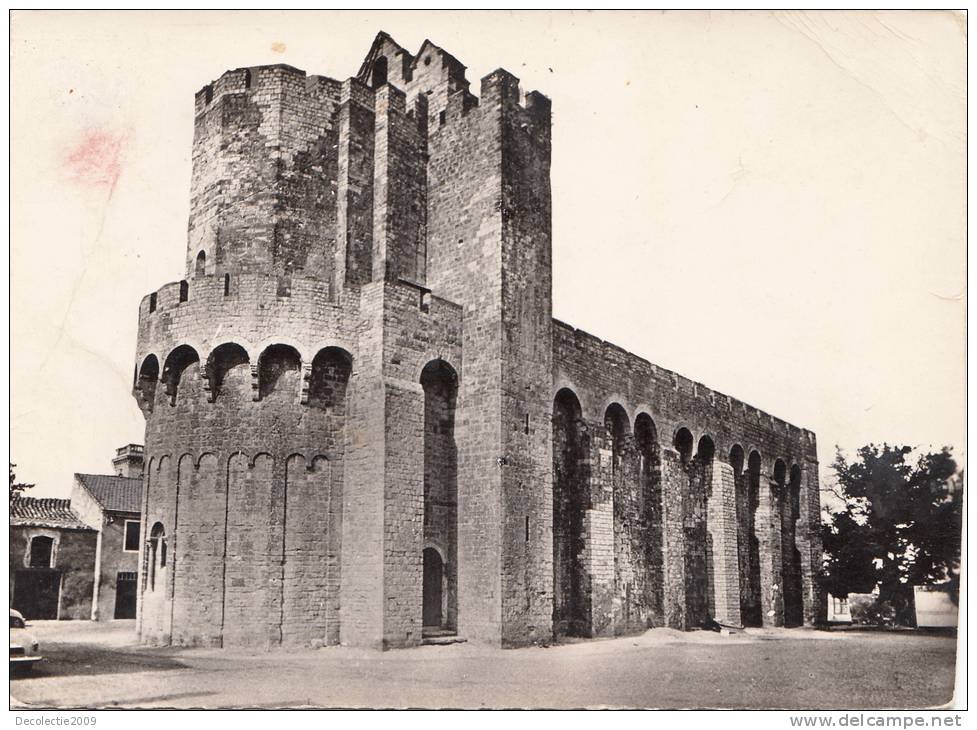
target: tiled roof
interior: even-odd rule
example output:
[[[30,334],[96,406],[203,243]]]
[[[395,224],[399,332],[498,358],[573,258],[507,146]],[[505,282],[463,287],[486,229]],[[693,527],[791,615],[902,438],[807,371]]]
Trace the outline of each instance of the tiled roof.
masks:
[[[139,513],[141,509],[142,479],[109,475],[75,474],[76,477],[103,509],[113,511]]]
[[[11,526],[25,526],[59,528],[86,530],[93,530],[89,526],[85,525],[71,509],[70,499],[44,498],[36,498],[24,496],[17,496],[10,500],[9,507],[9,521]]]

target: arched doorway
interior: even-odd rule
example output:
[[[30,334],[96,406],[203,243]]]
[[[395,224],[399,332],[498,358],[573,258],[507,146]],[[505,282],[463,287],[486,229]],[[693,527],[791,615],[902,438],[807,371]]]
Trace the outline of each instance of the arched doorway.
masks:
[[[440,359],[429,362],[423,370],[420,379],[424,394],[423,437],[424,490],[423,545],[437,545],[441,552],[428,546],[423,553],[423,628],[452,632],[457,631],[457,595],[458,567],[457,550],[458,450],[455,435],[455,417],[458,387],[458,376],[450,364]]]
[[[429,630],[438,630],[443,627],[444,621],[443,601],[444,595],[443,587],[444,583],[444,562],[436,549],[428,547],[423,550],[423,628]]]

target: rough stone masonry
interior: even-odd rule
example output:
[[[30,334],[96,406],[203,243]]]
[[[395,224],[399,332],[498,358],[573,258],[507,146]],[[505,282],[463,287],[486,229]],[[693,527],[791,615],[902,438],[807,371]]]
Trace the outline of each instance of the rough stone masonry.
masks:
[[[197,93],[186,278],[148,295],[140,304],[134,392],[147,421],[138,627],[142,642],[180,645],[245,646],[346,644],[381,648],[409,646],[447,635],[503,646],[639,632],[651,627],[696,628],[710,617],[726,625],[798,625],[816,622],[819,499],[815,435],[660,367],[551,317],[550,100],[535,91],[522,96],[517,78],[500,69],[483,78],[476,98],[459,60],[427,41],[414,56],[380,32],[356,76],[341,82],[280,65],[231,70]]]

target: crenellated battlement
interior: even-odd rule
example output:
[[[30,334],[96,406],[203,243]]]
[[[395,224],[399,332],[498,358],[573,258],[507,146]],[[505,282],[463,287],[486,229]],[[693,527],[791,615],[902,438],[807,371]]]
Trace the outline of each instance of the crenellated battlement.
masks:
[[[218,78],[200,89],[195,95],[195,115],[198,116],[212,108],[226,96],[243,94],[254,96],[265,94],[279,94],[287,92],[305,95],[311,100],[324,97],[335,98],[342,82],[325,76],[308,74],[303,70],[284,64],[269,65],[239,68],[227,71]]]

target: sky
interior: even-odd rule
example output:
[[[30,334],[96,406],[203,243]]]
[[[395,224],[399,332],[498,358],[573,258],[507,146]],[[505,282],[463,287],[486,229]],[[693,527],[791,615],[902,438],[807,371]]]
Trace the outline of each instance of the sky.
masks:
[[[553,101],[553,316],[817,434],[822,481],[839,446],[849,452],[868,442],[953,447],[962,462],[965,434],[966,20],[951,12],[298,12],[17,12],[11,23],[11,459],[35,496],[68,496],[73,472],[110,472],[114,447],[143,440],[144,420],[131,395],[139,299],[184,274],[194,92],[229,68],[282,62],[339,80],[353,75],[381,28],[413,53],[427,37],[465,63],[476,94],[480,78],[502,66]]]

